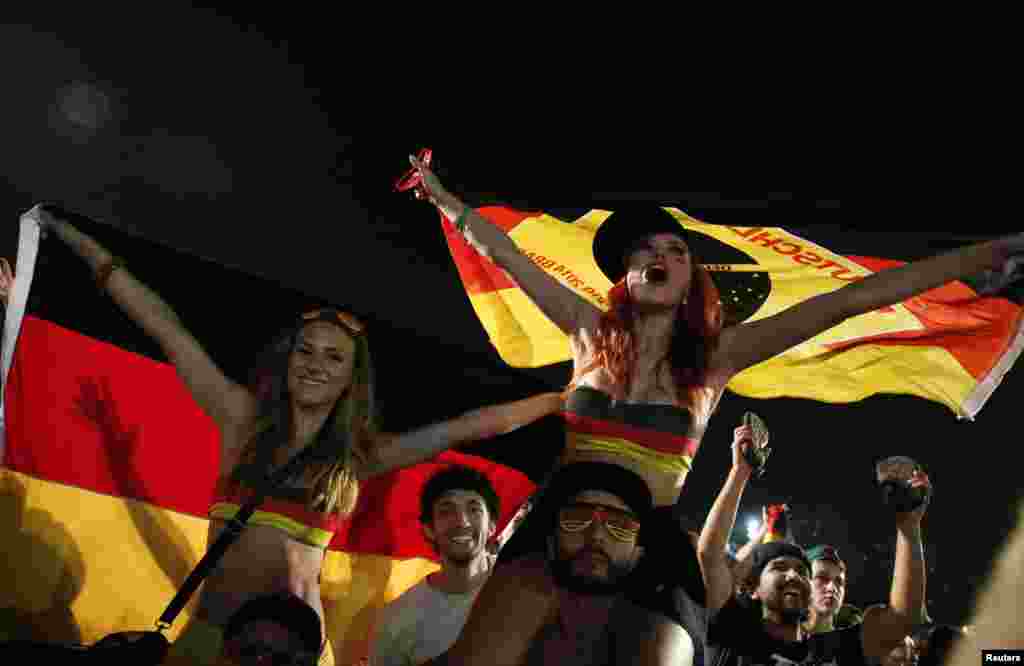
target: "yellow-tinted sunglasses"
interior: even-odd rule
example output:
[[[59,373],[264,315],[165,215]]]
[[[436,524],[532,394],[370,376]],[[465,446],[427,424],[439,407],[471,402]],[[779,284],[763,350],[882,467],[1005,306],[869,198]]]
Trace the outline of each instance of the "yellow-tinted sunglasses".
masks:
[[[575,503],[560,509],[559,514],[559,524],[562,530],[568,533],[578,533],[588,529],[595,520],[600,521],[610,535],[619,542],[632,543],[636,541],[641,524],[630,514],[621,510],[602,505],[585,503]]]

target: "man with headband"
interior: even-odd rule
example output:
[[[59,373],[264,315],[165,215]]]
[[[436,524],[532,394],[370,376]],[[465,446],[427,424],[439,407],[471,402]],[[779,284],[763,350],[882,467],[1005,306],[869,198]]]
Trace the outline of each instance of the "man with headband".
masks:
[[[811,576],[812,564],[802,548],[786,541],[761,544],[755,548],[751,576],[753,580],[751,600],[738,599],[733,593],[733,581],[724,553],[725,544],[734,524],[740,499],[753,470],[744,457],[744,451],[752,445],[752,438],[738,438],[733,447],[733,467],[712,509],[701,536],[699,558],[708,588],[709,621],[706,648],[708,663],[717,666],[779,666],[797,664],[861,665],[868,659],[881,659],[902,642],[913,629],[925,593],[925,566],[920,524],[926,505],[896,514],[897,540],[894,576],[888,605],[872,607],[865,613],[863,623],[849,628],[818,634],[810,634],[803,629],[810,611],[812,594]],[[931,485],[924,473],[915,473],[912,486],[927,489]]]

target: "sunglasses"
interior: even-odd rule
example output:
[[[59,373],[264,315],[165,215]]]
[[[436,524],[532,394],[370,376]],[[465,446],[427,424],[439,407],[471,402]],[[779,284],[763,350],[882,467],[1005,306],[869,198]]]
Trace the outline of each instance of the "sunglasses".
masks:
[[[559,526],[566,533],[579,533],[589,528],[595,520],[599,521],[610,535],[616,540],[625,543],[636,543],[640,527],[640,523],[629,513],[609,507],[593,504],[577,503],[562,508],[559,512]]]
[[[355,338],[361,335],[365,332],[365,326],[359,320],[349,313],[333,308],[321,308],[305,312],[301,316],[302,322],[323,321],[339,325]]]

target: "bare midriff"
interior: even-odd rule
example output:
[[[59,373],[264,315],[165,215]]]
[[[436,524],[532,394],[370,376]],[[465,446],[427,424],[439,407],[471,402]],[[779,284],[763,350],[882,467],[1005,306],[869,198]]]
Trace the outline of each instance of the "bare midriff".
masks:
[[[325,550],[296,541],[279,529],[262,525],[248,525],[204,583],[200,596],[197,618],[221,627],[241,605],[253,597],[286,591],[295,594],[314,608],[323,621],[319,579]],[[213,543],[227,524],[223,520],[210,519],[209,543]]]

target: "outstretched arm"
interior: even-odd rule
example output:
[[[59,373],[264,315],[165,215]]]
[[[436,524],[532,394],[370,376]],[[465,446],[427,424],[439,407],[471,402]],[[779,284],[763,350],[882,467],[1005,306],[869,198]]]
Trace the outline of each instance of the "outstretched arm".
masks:
[[[454,223],[461,220],[464,224],[461,230],[466,239],[475,250],[506,271],[537,307],[567,335],[574,335],[583,330],[595,329],[602,311],[547,274],[520,251],[510,237],[496,226],[467,206],[456,197],[445,190],[437,178],[427,166],[410,155],[411,164],[421,175],[426,196],[446,218]]]
[[[85,261],[102,282],[101,286],[128,316],[158,343],[164,353],[173,364],[199,406],[217,422],[223,432],[246,422],[255,412],[255,399],[246,389],[227,378],[184,326],[172,308],[154,292],[132,275],[125,267],[118,265],[114,256],[99,243],[73,226],[67,213],[57,207],[43,206],[38,209],[40,223],[44,232],[53,233],[77,255]]]
[[[723,331],[713,365],[732,375],[781,353],[852,317],[895,304],[955,280],[989,272],[993,278],[993,289],[1012,279],[1020,260],[1017,256],[1024,248],[1024,236],[1020,235],[974,245],[899,267],[881,271],[834,291],[811,298],[770,317],[751,323],[734,326]]]
[[[510,432],[560,410],[562,406],[562,397],[560,393],[544,393],[522,400],[476,409],[449,420],[434,424],[400,435],[379,435],[371,447],[368,463],[361,466],[360,478],[368,478],[425,461],[450,448],[470,442],[486,439]]]

